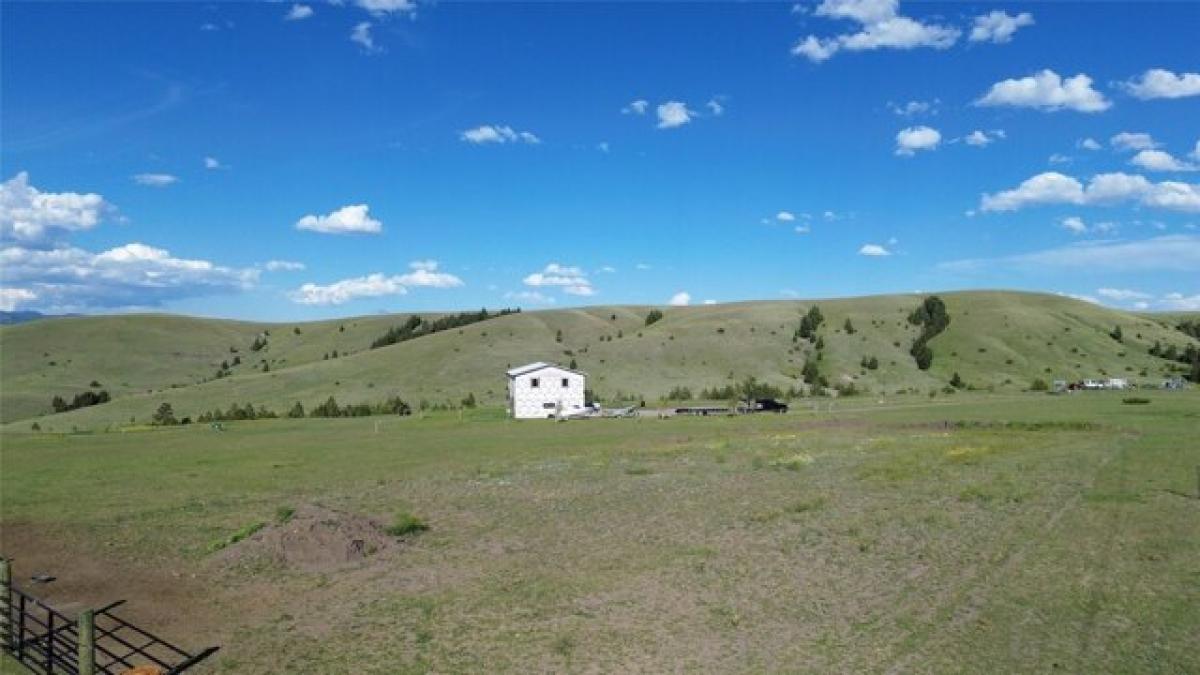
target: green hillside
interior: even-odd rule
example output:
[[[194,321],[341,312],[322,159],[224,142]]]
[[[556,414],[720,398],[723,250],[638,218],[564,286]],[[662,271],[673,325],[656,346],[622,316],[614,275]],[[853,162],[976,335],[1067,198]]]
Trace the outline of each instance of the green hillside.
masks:
[[[308,409],[332,395],[341,403],[378,402],[397,394],[409,402],[456,403],[470,392],[485,406],[503,403],[506,368],[538,359],[575,364],[590,375],[590,386],[602,401],[658,399],[679,385],[693,390],[727,385],[751,376],[784,389],[800,386],[801,368],[818,353],[813,343],[792,340],[802,314],[815,304],[823,313],[819,370],[832,386],[852,384],[876,396],[917,395],[946,385],[956,371],[968,387],[1021,390],[1033,381],[1110,376],[1158,382],[1172,364],[1147,353],[1155,340],[1181,347],[1196,343],[1159,317],[1124,312],[1053,295],[1006,292],[941,293],[951,320],[948,328],[929,343],[935,355],[931,369],[919,371],[908,351],[919,329],[906,319],[924,296],[902,295],[811,301],[750,302],[707,306],[660,308],[665,318],[647,327],[644,322],[651,307],[597,307],[529,312],[501,317],[374,350],[366,348],[389,327],[400,324],[407,316],[379,316],[313,323],[267,325],[161,316],[124,316],[46,321],[0,329],[5,422],[47,412],[50,396],[84,390],[93,378],[101,382],[116,398],[110,403],[42,418],[43,428],[95,427],[113,423],[146,422],[159,403],[169,401],[180,418],[236,403],[263,405],[282,414],[297,400]],[[234,345],[244,361],[227,378],[210,379],[222,360],[229,360]],[[251,341],[269,329],[268,345],[259,352],[248,352]],[[864,356],[879,361],[875,371],[861,367]],[[1116,325],[1123,329],[1120,343],[1109,335]],[[336,348],[340,358],[323,358]],[[848,318],[854,334],[843,330]],[[261,372],[263,358],[271,371]]]
[[[272,368],[293,366],[319,360],[335,351],[345,354],[366,349],[372,340],[396,322],[395,316],[356,317],[331,321],[271,324],[165,315],[114,315],[109,316],[61,318],[0,327],[0,421],[6,422],[51,412],[50,401],[56,395],[69,399],[83,391],[103,389],[115,398],[187,387],[214,378],[221,365],[240,358],[241,364],[228,367],[232,374],[258,372],[265,357]],[[269,347],[259,354],[249,348],[258,336],[264,336]]]

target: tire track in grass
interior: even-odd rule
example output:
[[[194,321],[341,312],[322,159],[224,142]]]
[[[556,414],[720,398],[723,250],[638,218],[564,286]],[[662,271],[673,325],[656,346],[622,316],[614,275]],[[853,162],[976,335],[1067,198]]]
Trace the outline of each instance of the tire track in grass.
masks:
[[[1004,536],[991,538],[992,548],[1005,552],[996,562],[961,578],[961,582],[945,589],[939,593],[931,619],[925,621],[918,631],[914,630],[896,646],[890,664],[883,671],[890,675],[911,671],[914,660],[927,653],[939,653],[946,643],[958,637],[954,629],[972,620],[1004,580],[1020,569],[1028,553],[1053,532],[1064,516],[1079,507],[1086,492],[1092,488],[1103,470],[1115,456],[1124,452],[1124,443],[1118,449],[1100,458],[1086,483],[1054,510],[1038,529],[1042,537],[1030,538],[1023,522],[1015,521],[1005,529]]]

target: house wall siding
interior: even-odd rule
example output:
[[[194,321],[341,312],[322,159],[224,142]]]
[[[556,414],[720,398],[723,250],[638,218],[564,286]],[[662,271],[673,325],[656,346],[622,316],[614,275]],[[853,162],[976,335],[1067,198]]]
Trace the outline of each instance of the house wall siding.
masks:
[[[585,401],[586,378],[581,374],[555,367],[547,367],[534,371],[525,373],[509,378],[509,396],[510,414],[517,419],[547,418],[553,415],[560,404],[563,412],[583,409]],[[536,378],[539,382],[539,386],[533,387],[531,382]],[[567,386],[562,386],[565,379]]]

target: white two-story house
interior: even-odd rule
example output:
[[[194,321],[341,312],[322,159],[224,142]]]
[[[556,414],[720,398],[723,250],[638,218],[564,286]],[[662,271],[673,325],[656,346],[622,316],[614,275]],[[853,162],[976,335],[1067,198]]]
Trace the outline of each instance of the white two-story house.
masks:
[[[585,407],[586,373],[543,362],[537,362],[507,370],[508,383],[507,398],[509,414],[517,419],[555,418],[581,410]]]

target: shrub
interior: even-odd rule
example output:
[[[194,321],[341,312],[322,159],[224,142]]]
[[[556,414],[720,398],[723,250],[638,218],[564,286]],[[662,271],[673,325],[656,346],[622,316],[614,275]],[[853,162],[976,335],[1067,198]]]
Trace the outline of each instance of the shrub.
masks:
[[[389,536],[400,537],[425,531],[429,529],[428,524],[422,519],[406,511],[399,511],[395,516],[391,525],[386,527],[385,531]]]
[[[1146,398],[1136,397],[1127,397],[1122,400],[1122,403],[1126,405],[1146,405],[1150,403],[1150,399]]]
[[[1030,391],[1041,392],[1049,390],[1049,387],[1045,380],[1037,378],[1033,380],[1030,386]]]
[[[645,318],[645,326],[649,326],[662,319],[664,315],[659,309],[654,309],[649,312]]]

